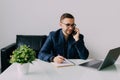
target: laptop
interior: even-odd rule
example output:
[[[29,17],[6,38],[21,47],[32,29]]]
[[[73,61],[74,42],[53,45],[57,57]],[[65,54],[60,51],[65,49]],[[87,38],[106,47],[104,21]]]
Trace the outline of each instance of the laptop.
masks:
[[[82,66],[94,68],[98,70],[101,70],[114,64],[118,58],[120,54],[120,47],[117,47],[119,48],[115,48],[110,50],[109,51],[107,55],[103,61],[101,60],[92,60],[78,65],[81,66]]]

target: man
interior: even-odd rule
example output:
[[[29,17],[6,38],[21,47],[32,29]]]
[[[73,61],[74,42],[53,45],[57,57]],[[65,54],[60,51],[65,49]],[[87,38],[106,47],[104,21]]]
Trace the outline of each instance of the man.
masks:
[[[60,19],[60,23],[59,24],[61,28],[56,31],[54,31],[50,32],[50,33],[46,41],[40,51],[38,55],[38,58],[45,61],[50,62],[62,63],[63,62],[65,58],[70,59],[87,59],[89,54],[88,50],[85,46],[84,43],[83,36],[84,35],[80,34],[80,30],[76,27],[74,26],[76,26],[74,16],[72,16],[72,15],[68,13],[64,13],[61,17]]]

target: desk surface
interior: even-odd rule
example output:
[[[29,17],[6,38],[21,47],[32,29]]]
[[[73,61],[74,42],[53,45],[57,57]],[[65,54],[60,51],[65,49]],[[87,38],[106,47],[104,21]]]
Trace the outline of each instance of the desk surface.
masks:
[[[116,64],[105,69],[101,71],[99,71],[95,69],[79,66],[77,65],[84,62],[86,62],[86,60],[75,59],[77,60],[71,60],[75,62],[73,63],[77,63],[76,64],[75,66],[71,66],[58,68],[53,65],[50,63],[49,63],[39,60],[34,61],[32,65],[31,63],[30,66],[29,73],[25,75],[20,76],[17,71],[17,64],[15,63],[13,64],[9,67],[1,74],[0,75],[0,80],[120,80],[120,64]]]

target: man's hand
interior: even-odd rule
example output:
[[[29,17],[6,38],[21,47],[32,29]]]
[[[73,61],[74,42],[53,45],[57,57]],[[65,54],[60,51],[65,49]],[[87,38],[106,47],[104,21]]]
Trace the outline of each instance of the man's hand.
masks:
[[[59,56],[54,57],[53,62],[60,63],[64,62],[64,58],[65,59],[63,56],[57,55]]]
[[[76,27],[74,31],[76,32],[75,36],[74,34],[73,37],[75,40],[76,41],[80,40],[79,39],[80,30],[77,28]]]

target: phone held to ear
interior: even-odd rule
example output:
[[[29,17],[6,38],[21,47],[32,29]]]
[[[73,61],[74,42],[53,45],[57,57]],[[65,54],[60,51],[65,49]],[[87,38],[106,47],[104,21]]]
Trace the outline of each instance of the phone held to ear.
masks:
[[[78,32],[75,31],[75,26],[74,29],[71,34],[74,35]]]
[[[74,30],[73,29],[72,35],[76,35],[74,34],[78,33]]]

